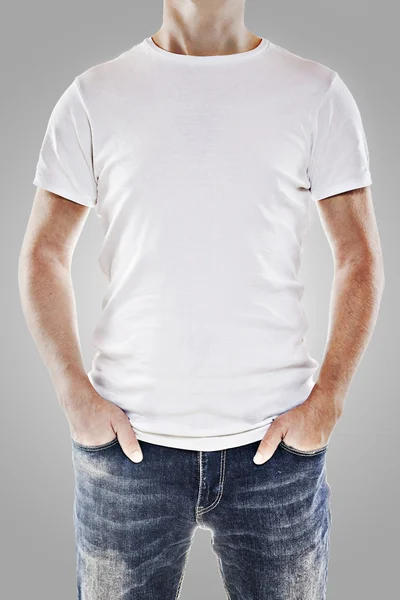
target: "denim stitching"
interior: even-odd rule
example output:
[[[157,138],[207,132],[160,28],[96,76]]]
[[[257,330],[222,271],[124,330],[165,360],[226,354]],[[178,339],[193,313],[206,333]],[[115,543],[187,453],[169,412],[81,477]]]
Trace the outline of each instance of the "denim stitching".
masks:
[[[198,515],[202,515],[207,512],[208,512],[217,506],[221,499],[222,498],[224,481],[225,466],[225,462],[226,450],[222,450],[221,455],[222,453],[221,469],[220,473],[219,486],[220,488],[216,498],[212,504],[207,507],[198,509]]]
[[[287,444],[282,440],[280,443],[280,446],[289,452],[294,453],[292,454],[307,456],[312,456],[317,455],[322,453],[327,449],[329,444],[327,444],[321,448],[316,450],[311,451],[307,451],[296,449],[292,447]]]
[[[96,452],[110,447],[118,443],[119,442],[118,438],[117,438],[99,446],[86,446],[81,444],[77,442],[71,438],[71,442],[73,446],[79,449],[81,449],[88,452]]]
[[[199,514],[199,505],[202,487],[202,451],[198,451],[197,454],[197,458],[199,473],[199,485],[198,496],[195,511],[196,521],[197,521]]]

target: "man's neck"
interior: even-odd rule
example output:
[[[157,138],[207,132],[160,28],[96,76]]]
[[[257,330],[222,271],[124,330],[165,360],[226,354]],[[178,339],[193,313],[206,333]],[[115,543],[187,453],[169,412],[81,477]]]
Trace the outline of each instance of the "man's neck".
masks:
[[[168,51],[180,54],[199,55],[218,55],[245,52],[257,47],[261,40],[258,36],[247,30],[244,24],[244,18],[245,0],[164,0],[163,24],[157,33],[152,36],[155,43],[162,48]]]

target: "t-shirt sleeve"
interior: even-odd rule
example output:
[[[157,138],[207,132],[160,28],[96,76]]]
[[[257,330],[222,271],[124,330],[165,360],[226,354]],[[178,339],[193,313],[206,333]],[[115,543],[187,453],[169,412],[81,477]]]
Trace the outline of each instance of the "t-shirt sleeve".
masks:
[[[62,196],[77,203],[92,207],[97,203],[97,181],[94,171],[92,133],[90,121],[77,82],[75,78],[56,103],[50,115],[40,150],[33,183],[37,186]]]
[[[320,105],[312,134],[311,153],[308,169],[308,176],[311,196],[315,201],[350,190],[372,185],[372,180],[369,165],[369,152],[365,133],[359,109],[353,96],[348,88],[339,75],[335,72],[329,88],[325,94]]]

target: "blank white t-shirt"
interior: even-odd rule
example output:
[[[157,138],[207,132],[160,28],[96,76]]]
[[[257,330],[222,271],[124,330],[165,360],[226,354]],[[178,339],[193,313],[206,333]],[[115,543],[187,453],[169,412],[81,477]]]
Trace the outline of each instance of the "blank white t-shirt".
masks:
[[[368,150],[360,114],[353,96],[337,72],[320,63],[299,56],[264,38],[258,47],[245,53],[213,56],[180,55],[159,48],[150,36],[112,60],[96,65],[79,74],[60,97],[51,113],[39,156],[34,184],[95,210],[105,234],[98,261],[108,280],[101,317],[90,341],[96,352],[88,376],[98,393],[125,411],[139,440],[167,446],[195,450],[219,450],[261,440],[275,417],[303,402],[311,393],[318,362],[308,354],[305,336],[308,326],[301,304],[303,286],[298,277],[304,237],[308,226],[312,201],[371,184]]]

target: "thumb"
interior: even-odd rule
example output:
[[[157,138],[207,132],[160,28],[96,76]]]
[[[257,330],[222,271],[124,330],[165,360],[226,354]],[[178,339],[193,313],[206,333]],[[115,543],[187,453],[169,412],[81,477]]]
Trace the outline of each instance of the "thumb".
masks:
[[[142,461],[143,455],[140,446],[130,422],[128,418],[123,418],[113,425],[113,427],[121,447],[126,456],[135,463]]]
[[[276,450],[278,446],[282,439],[282,431],[279,423],[274,421],[270,426],[267,431],[264,437],[261,441],[253,458],[253,462],[256,464],[262,464],[270,459]]]

